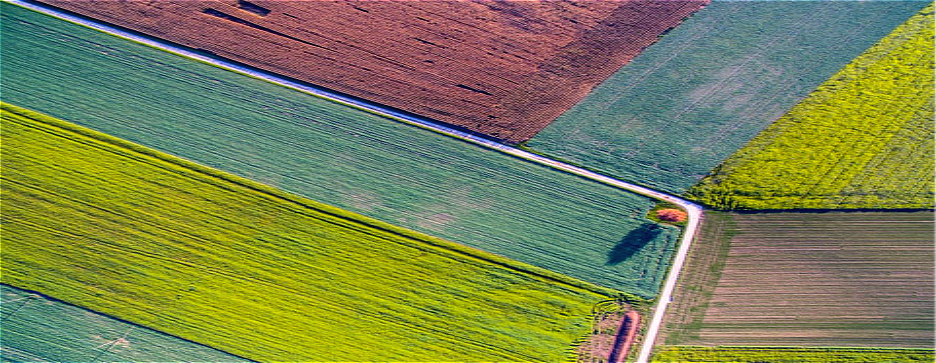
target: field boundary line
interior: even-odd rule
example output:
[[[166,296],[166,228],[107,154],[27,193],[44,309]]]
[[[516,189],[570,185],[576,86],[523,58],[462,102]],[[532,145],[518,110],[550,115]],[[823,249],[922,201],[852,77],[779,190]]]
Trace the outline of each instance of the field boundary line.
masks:
[[[242,359],[242,363],[255,362],[241,356],[231,353],[191,340],[168,333],[150,328],[139,324],[75,304],[47,295],[41,293],[37,291],[24,288],[13,284],[5,283],[0,283],[0,287],[7,287],[19,290],[22,292],[35,296],[34,299],[40,299],[46,302],[52,302],[73,309],[79,310],[85,314],[93,314],[106,319],[121,323],[145,332],[158,334],[201,347]],[[9,350],[19,354],[27,354],[32,358],[36,357],[34,354],[7,346],[0,346],[0,354],[4,350]]]
[[[648,361],[666,310],[672,298],[672,293],[689,249],[701,223],[703,212],[702,206],[675,196],[594,172],[584,168],[564,163],[487,138],[446,126],[427,118],[412,115],[383,106],[284,78],[271,73],[236,64],[232,61],[202,55],[166,41],[139,35],[108,25],[64,12],[45,5],[41,5],[23,0],[2,0],[10,3],[60,19],[167,52],[202,62],[219,68],[249,76],[376,115],[431,131],[500,152],[527,161],[651,198],[675,204],[685,209],[689,217],[679,243],[679,247],[660,293],[649,328],[645,336],[637,362],[644,363]]]

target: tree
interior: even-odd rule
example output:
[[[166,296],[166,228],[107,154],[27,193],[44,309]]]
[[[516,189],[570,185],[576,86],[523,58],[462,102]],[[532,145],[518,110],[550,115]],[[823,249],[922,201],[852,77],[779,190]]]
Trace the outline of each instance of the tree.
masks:
[[[662,221],[673,222],[684,222],[687,218],[687,214],[681,210],[675,209],[661,209],[656,212],[657,217]]]

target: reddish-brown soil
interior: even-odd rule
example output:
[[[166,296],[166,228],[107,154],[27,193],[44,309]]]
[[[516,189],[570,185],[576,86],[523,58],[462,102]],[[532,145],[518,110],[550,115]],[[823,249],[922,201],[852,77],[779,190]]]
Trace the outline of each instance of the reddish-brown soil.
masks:
[[[704,5],[709,0],[545,1],[266,1],[223,0],[207,1],[107,1],[37,0],[67,10],[296,79],[431,118],[510,142],[521,142],[532,137],[667,30]]]

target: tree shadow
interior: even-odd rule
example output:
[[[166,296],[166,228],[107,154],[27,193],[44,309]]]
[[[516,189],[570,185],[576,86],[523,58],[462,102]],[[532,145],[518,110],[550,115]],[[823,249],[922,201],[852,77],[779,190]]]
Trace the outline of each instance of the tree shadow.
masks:
[[[608,252],[606,265],[616,265],[628,259],[655,238],[662,232],[662,228],[657,223],[645,223],[636,229],[631,231],[625,236]]]

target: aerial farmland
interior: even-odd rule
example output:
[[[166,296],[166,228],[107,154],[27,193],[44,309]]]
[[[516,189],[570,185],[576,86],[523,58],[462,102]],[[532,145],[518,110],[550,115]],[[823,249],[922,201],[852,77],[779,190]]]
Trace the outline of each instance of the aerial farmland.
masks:
[[[43,2],[127,28],[225,57],[270,71],[411,112],[501,139],[515,142],[527,140],[583,97],[594,87],[670,29],[707,2],[697,0],[612,2],[534,1],[495,2],[441,1],[416,2],[406,1],[264,1],[262,6],[249,1],[225,1],[113,2],[95,3],[51,0]]]
[[[686,191],[751,139],[851,61],[923,7],[919,1],[715,1],[671,32],[658,43],[595,89],[591,94],[527,143],[529,147],[565,160],[593,168],[605,174],[636,181],[677,195]]]
[[[719,169],[689,192],[694,198],[720,208],[733,209],[858,209],[862,208],[921,209],[933,205],[934,187],[932,170],[934,125],[931,121],[934,112],[933,87],[933,17],[920,15],[914,17],[853,61],[724,163]]]
[[[0,1],[0,147],[0,320],[0,362],[263,362],[492,361],[613,363],[640,362],[932,362],[934,340],[934,6],[925,1],[543,0],[519,1],[362,1],[184,0],[128,1],[8,0]]]
[[[428,131],[397,123],[378,116],[147,47],[43,16],[30,14],[30,24],[3,31],[15,51],[6,58],[6,64],[23,70],[3,78],[9,102],[212,167],[252,179],[316,200],[326,200],[337,207],[593,282],[646,297],[655,295],[679,233],[676,228],[654,225],[644,217],[654,204],[653,199],[592,182]],[[641,249],[632,248],[628,259],[609,264],[609,250],[626,243],[641,243]],[[45,83],[66,89],[54,94],[36,94],[28,85]],[[632,242],[626,236],[650,222],[655,232]],[[67,53],[67,60],[35,63],[34,59],[53,59]]]

